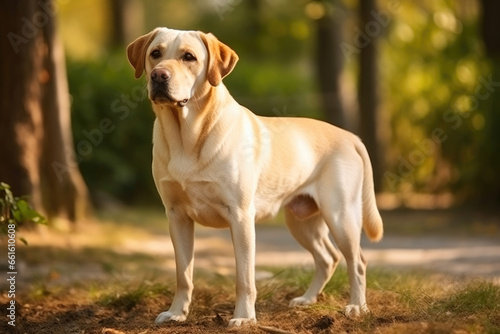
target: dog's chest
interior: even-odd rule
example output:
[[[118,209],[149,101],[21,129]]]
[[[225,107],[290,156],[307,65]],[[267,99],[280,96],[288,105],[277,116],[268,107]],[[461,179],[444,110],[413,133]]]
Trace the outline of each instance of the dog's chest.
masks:
[[[160,195],[168,211],[188,216],[193,220],[203,225],[213,227],[228,227],[229,218],[229,206],[226,199],[233,197],[229,194],[230,190],[227,186],[234,176],[228,164],[210,164],[197,159],[183,150],[176,147],[170,150],[170,154],[165,154],[166,150],[161,146],[165,143],[155,144],[153,150],[153,175]]]
[[[168,174],[172,180],[179,182],[183,186],[188,183],[192,183],[197,181],[195,177],[198,171],[198,164],[196,160],[190,156],[180,153],[177,158],[171,159],[165,167]]]
[[[163,180],[159,187],[161,197],[168,209],[180,216],[186,215],[196,222],[205,226],[220,228],[229,226],[230,212],[229,207],[223,199],[222,189],[216,182],[202,181],[188,181],[182,184],[176,181],[171,181]]]

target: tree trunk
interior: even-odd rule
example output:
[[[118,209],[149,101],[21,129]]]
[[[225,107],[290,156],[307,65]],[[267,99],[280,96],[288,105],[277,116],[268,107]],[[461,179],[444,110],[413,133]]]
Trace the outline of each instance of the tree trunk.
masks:
[[[377,63],[377,36],[371,36],[371,41],[361,48],[359,56],[359,64],[358,99],[360,118],[360,135],[369,152],[373,168],[374,180],[376,191],[380,190],[382,178],[382,170],[379,146],[378,123],[377,111],[378,103],[378,97],[377,84],[378,80]],[[360,0],[360,8],[361,28],[364,29],[370,21],[375,21],[371,13],[376,12],[375,0]]]
[[[2,88],[0,95],[0,128],[2,135],[0,150],[0,180],[11,185],[14,193],[18,195],[29,195],[33,206],[50,218],[61,218],[74,223],[89,210],[88,192],[74,157],[72,136],[70,124],[70,106],[63,49],[57,37],[55,25],[56,4],[51,1],[23,1],[9,0],[0,8],[2,20],[0,24],[2,39],[1,45],[2,61],[0,65]]]
[[[485,46],[488,55],[493,58],[500,58],[500,39],[498,34],[500,27],[500,22],[498,18],[498,14],[500,13],[500,1],[496,0],[481,0],[482,11],[481,30],[482,36]]]
[[[476,198],[483,204],[489,204],[497,208],[500,200],[500,180],[498,176],[498,172],[500,168],[500,134],[498,130],[500,127],[500,91],[499,87],[500,79],[500,39],[498,33],[500,30],[500,21],[497,14],[500,13],[500,1],[496,0],[481,0],[482,16],[480,19],[482,37],[488,57],[490,58],[491,72],[486,77],[491,83],[490,91],[491,95],[485,104],[484,113],[486,120],[486,124],[483,135],[485,144],[483,149],[478,153],[479,164],[482,164],[481,173],[478,177],[479,181],[476,185]]]
[[[111,14],[111,39],[110,43],[111,47],[121,48],[134,40],[139,35],[144,32],[142,30],[144,22],[142,2],[138,0],[110,0]]]
[[[316,56],[317,74],[323,107],[325,111],[327,121],[342,128],[348,128],[344,111],[344,105],[341,90],[341,78],[343,67],[343,55],[339,46],[342,40],[341,32],[342,26],[342,18],[340,14],[340,9],[335,0],[325,1],[325,15],[316,20],[317,35],[316,50]]]

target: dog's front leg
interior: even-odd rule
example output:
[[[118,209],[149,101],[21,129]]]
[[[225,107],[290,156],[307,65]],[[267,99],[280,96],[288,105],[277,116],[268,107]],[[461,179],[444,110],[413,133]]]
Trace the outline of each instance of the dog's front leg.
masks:
[[[229,323],[229,327],[241,326],[245,323],[256,321],[255,312],[256,289],[255,286],[255,236],[254,215],[247,215],[239,219],[235,219],[231,224],[231,233],[235,255],[236,267],[236,304],[233,317]]]
[[[194,240],[194,223],[189,217],[181,217],[172,212],[169,216],[169,227],[171,238],[174,248],[176,267],[177,286],[175,295],[173,301],[169,310],[158,315],[155,322],[160,323],[167,321],[185,321],[187,317],[191,300],[193,288],[193,284],[192,280],[193,276]]]

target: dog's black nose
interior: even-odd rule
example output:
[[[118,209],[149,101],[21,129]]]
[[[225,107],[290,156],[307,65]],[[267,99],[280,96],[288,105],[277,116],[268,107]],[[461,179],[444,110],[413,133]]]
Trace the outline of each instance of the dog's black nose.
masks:
[[[159,83],[165,83],[171,76],[170,72],[164,69],[154,69],[151,73],[151,78],[154,82]]]

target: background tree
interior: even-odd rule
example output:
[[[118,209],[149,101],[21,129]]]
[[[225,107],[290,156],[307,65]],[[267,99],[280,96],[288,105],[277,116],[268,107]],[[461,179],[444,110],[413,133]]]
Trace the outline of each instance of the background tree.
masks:
[[[315,62],[318,81],[322,104],[325,112],[325,117],[328,122],[343,128],[350,128],[346,123],[346,119],[343,100],[341,92],[341,79],[344,62],[344,57],[339,46],[342,40],[343,12],[340,1],[334,0],[329,0],[310,4],[308,8],[311,16],[316,19],[316,39]]]
[[[487,122],[486,132],[488,138],[484,150],[481,150],[481,155],[486,155],[485,160],[491,161],[483,167],[485,168],[480,175],[483,179],[480,193],[476,194],[484,203],[484,199],[488,199],[489,204],[497,204],[500,199],[500,181],[498,177],[498,171],[500,168],[500,138],[498,129],[500,128],[500,43],[500,39],[498,33],[500,30],[500,21],[497,14],[500,13],[500,1],[490,0],[481,0],[482,11],[481,24],[481,33],[487,55],[491,62],[491,85],[490,89],[492,89],[491,100],[486,112]]]
[[[110,18],[111,20],[111,24],[110,45],[116,48],[120,48],[134,40],[139,34],[143,33],[144,17],[142,2],[137,0],[110,0],[111,14]]]
[[[0,180],[11,185],[14,193],[30,195],[31,201],[35,208],[51,218],[59,217],[74,222],[87,212],[89,206],[87,189],[78,167],[73,150],[73,141],[70,122],[70,105],[63,48],[58,38],[55,23],[57,5],[51,1],[24,1],[8,0],[0,7],[0,26],[2,62],[0,62],[0,79],[2,89],[0,93],[0,131],[2,138],[0,149]]]
[[[487,53],[491,57],[496,58],[500,58],[500,38],[498,38],[498,32],[500,28],[500,22],[497,15],[500,11],[500,2],[493,0],[482,0],[480,1],[482,8],[481,32]]]
[[[359,58],[358,100],[360,117],[360,135],[369,152],[373,168],[374,180],[376,190],[380,190],[382,178],[382,169],[379,145],[377,108],[378,110],[378,73],[377,69],[378,65],[377,46],[377,36],[371,36],[370,41],[360,49]],[[360,28],[364,30],[368,23],[374,21],[373,14],[376,10],[375,0],[360,0]]]

